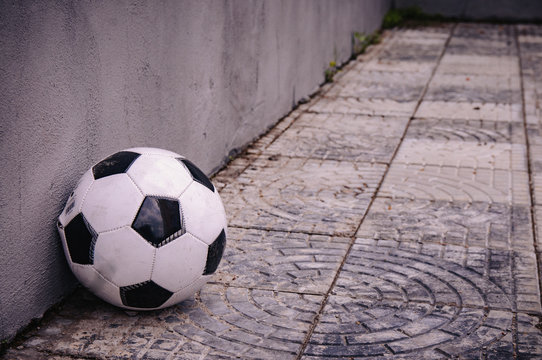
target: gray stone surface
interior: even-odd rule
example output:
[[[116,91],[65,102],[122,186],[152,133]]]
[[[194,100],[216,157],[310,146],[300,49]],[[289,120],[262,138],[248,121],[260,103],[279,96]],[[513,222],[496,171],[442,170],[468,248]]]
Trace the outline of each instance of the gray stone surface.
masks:
[[[404,117],[400,118],[377,116],[368,116],[344,114],[306,113],[296,120],[288,130],[268,147],[264,150],[266,154],[286,156],[335,160],[345,160],[357,162],[370,162],[389,163],[394,152],[406,127],[408,118]]]
[[[297,158],[266,154],[259,157],[234,181],[222,189],[221,193],[230,226],[249,227],[267,230],[293,231],[346,236],[352,236],[367,208],[387,166],[381,164],[359,163],[347,161],[325,160],[306,158]]]
[[[424,200],[473,203],[474,202],[514,204],[521,204],[526,206],[530,205],[528,174],[524,172],[516,172],[497,169],[475,168],[451,166],[427,165],[412,165],[397,163],[389,171],[379,193],[379,197],[402,198]]]
[[[426,200],[402,198],[389,198],[379,197],[373,204],[365,220],[358,231],[357,236],[367,238],[402,241],[411,241],[415,243],[429,243],[488,247],[502,249],[533,250],[533,242],[531,222],[529,207],[525,205],[510,205],[502,203],[450,201],[442,200]]]
[[[212,178],[222,197],[229,220],[228,241],[224,257],[213,279],[191,299],[173,307],[149,313],[122,312],[81,289],[6,352],[6,359],[202,359],[234,358],[283,359],[364,358],[407,359],[533,359],[542,357],[542,313],[540,289],[542,198],[542,123],[538,111],[537,43],[542,43],[540,26],[513,26],[466,24],[396,30],[385,34],[382,42],[345,67],[334,82],[323,87],[320,94],[295,110]],[[398,45],[404,41],[412,46],[412,51]]]

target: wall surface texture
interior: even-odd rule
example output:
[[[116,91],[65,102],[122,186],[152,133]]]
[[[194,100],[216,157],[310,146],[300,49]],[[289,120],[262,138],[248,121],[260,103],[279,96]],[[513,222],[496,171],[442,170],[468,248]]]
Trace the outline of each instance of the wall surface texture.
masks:
[[[432,14],[436,14],[463,19],[479,20],[480,19],[494,19],[518,21],[538,21],[542,20],[542,0],[394,0],[394,6],[398,8],[403,8],[413,6],[419,6],[425,13]]]
[[[10,339],[32,319],[40,316],[77,284],[65,262],[54,223],[77,180],[92,164],[120,149],[136,146],[162,147],[186,155],[208,173],[219,167],[230,152],[245,145],[290,111],[296,103],[323,82],[325,69],[332,59],[340,63],[351,57],[351,32],[371,32],[378,28],[391,2],[378,0],[144,1],[0,1],[0,151],[2,158],[0,177],[0,237],[0,339]]]

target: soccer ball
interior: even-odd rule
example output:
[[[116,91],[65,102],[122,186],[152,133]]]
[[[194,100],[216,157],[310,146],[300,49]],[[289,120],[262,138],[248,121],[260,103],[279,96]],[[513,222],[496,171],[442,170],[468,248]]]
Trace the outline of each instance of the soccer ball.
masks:
[[[181,155],[165,150],[153,148],[132,148],[114,154],[99,162],[84,174],[75,189],[70,195],[57,223],[65,254],[71,269],[81,283],[100,298],[114,305],[131,310],[151,310],[171,306],[191,296],[203,286],[217,269],[226,244],[226,221],[225,212],[217,190],[201,170]]]

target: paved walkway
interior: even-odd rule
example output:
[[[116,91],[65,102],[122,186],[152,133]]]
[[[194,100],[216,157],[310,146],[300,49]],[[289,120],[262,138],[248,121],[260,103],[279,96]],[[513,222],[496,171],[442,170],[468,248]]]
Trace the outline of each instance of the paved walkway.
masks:
[[[107,305],[81,289],[5,357],[12,359],[109,359],[113,358],[152,359],[247,358],[284,359],[323,357],[383,357],[400,359],[479,358],[485,359],[542,358],[541,308],[537,249],[541,249],[535,223],[542,224],[542,26],[448,24],[437,27],[394,31],[385,35],[381,43],[347,66],[318,96],[298,108],[213,179],[223,198],[229,218],[228,247],[214,282],[207,285],[195,298],[171,309],[149,313],[127,313]]]

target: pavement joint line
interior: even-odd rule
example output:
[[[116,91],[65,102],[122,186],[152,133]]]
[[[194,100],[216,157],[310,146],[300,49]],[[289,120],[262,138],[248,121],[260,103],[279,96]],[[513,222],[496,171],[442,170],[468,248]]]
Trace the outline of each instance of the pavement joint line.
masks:
[[[514,310],[509,308],[494,306],[480,306],[472,304],[459,304],[455,302],[432,301],[426,300],[408,299],[407,301],[402,297],[388,296],[385,300],[401,302],[407,304],[411,303],[414,304],[426,304],[436,306],[447,306],[459,308],[474,309],[472,310],[505,311],[514,314],[526,314],[532,316],[540,316],[540,314],[534,312]],[[220,282],[212,281],[208,283],[229,288],[252,290],[270,291],[278,293],[284,293],[300,295],[320,296],[324,296],[324,293],[310,292],[301,292],[285,289],[277,289],[254,286],[246,286],[222,283]],[[369,300],[374,299],[374,297],[363,295],[354,296],[348,295],[335,294],[333,295],[353,299],[364,299]]]
[[[314,331],[319,322],[329,298],[335,286],[348,257],[352,250],[356,240],[356,234],[363,223],[373,204],[391,166],[387,166],[376,188],[364,213],[355,230],[345,254],[329,288],[325,295],[317,314],[316,314],[298,353],[295,359],[300,360],[305,352]],[[420,106],[432,80],[439,66],[457,26],[455,23],[449,31],[448,36],[437,59],[429,77],[420,95],[405,127],[402,135],[394,150],[390,159],[390,164],[392,164],[407,133],[409,126],[414,118]]]
[[[269,288],[257,286],[247,286],[231,284],[215,281],[209,281],[209,284],[212,284],[225,287],[239,289],[253,290],[270,291],[278,293],[285,293],[301,295],[320,296],[326,295],[322,291],[321,293],[308,291],[302,292],[285,289],[281,289]]]
[[[522,103],[522,118],[525,142],[527,151],[525,153],[527,165],[527,169],[529,180],[529,193],[531,202],[530,206],[531,222],[531,228],[536,259],[537,272],[540,301],[542,302],[542,295],[541,291],[542,287],[542,280],[540,276],[541,264],[540,250],[537,244],[536,219],[535,210],[533,202],[535,191],[534,186],[533,175],[531,165],[530,144],[527,127],[525,97],[524,76],[522,66],[523,61],[518,33],[518,28],[516,24],[513,28],[514,30],[514,40],[518,56],[519,78]]]
[[[227,228],[235,228],[249,230],[256,230],[274,232],[280,232],[288,234],[292,233],[296,234],[317,235],[333,237],[346,237],[350,238],[353,236],[350,234],[342,233],[338,232],[334,233],[330,233],[314,231],[298,230],[294,230],[296,229],[286,231],[256,226],[231,225]]]
[[[341,159],[325,158],[312,156],[290,155],[277,154],[272,152],[267,152],[265,150],[261,153],[265,156],[272,156],[276,155],[282,157],[292,159],[304,159],[322,161],[334,161],[349,162],[355,164],[373,164],[389,166],[391,164],[387,162],[377,161],[358,161],[347,159]]]
[[[479,246],[481,245],[470,245],[462,243],[442,242],[438,241],[428,240],[422,242],[418,241],[404,241],[406,240],[401,241],[386,239],[372,239],[378,241],[392,241],[400,243],[401,242],[415,243],[419,245],[432,244],[436,245],[440,245],[444,247],[449,246],[460,247],[466,249],[474,249],[493,250],[497,250],[505,252],[526,252],[531,250],[520,249],[506,248],[491,247],[490,245]],[[402,250],[399,248],[386,246],[386,248],[396,248]],[[432,202],[435,200],[428,200]],[[363,237],[357,237],[361,239]]]

